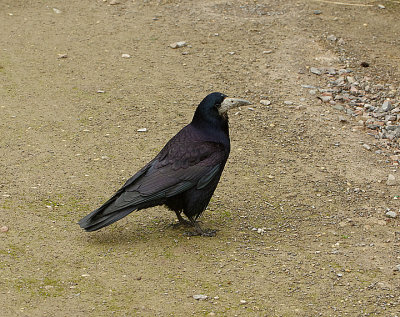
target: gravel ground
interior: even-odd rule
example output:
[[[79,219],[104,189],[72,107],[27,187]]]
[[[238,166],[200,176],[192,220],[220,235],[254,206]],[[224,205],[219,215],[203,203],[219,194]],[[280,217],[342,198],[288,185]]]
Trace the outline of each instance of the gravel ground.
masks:
[[[400,309],[399,150],[400,123],[400,5],[398,1],[340,2],[295,0],[279,1],[123,1],[4,1],[0,13],[0,40],[2,47],[0,58],[1,169],[0,192],[0,315],[10,316],[398,316]],[[107,199],[129,177],[153,157],[170,138],[190,120],[196,105],[212,90],[253,101],[230,116],[232,152],[215,195],[201,219],[203,227],[218,229],[217,237],[186,237],[183,230],[171,227],[176,215],[162,207],[137,212],[109,227],[91,234],[81,231],[76,222]]]

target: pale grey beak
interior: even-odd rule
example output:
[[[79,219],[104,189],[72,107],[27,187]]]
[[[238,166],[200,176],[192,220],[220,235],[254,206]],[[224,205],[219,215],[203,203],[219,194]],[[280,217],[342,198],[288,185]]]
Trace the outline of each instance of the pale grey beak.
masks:
[[[225,98],[218,110],[220,115],[225,114],[229,109],[236,108],[242,106],[248,105],[252,104],[248,101],[243,99],[233,98]]]

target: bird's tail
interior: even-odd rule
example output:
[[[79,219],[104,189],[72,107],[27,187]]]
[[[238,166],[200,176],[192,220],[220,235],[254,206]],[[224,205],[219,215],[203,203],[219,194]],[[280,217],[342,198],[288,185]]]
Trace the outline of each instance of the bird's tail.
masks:
[[[87,231],[94,231],[98,230],[115,222],[121,219],[126,216],[137,208],[131,206],[113,211],[109,213],[109,205],[106,204],[95,210],[80,220],[78,223],[80,227]]]

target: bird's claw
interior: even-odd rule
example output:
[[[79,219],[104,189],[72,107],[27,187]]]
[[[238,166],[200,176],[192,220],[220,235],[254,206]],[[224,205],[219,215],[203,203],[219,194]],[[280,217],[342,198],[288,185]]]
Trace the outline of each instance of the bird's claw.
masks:
[[[171,224],[171,227],[175,229],[179,228],[183,226],[188,227],[190,226],[191,227],[193,226],[192,223],[186,220],[182,220],[178,222],[176,222]]]

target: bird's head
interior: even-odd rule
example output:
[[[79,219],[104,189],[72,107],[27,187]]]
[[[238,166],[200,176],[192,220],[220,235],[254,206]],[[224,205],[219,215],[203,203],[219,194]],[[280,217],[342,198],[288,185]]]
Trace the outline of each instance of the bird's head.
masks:
[[[246,105],[250,105],[250,102],[242,99],[234,98],[229,98],[225,95],[219,92],[215,92],[206,96],[198,106],[194,115],[192,123],[204,124],[202,123],[226,124],[228,119],[227,113],[229,109],[235,108]]]

